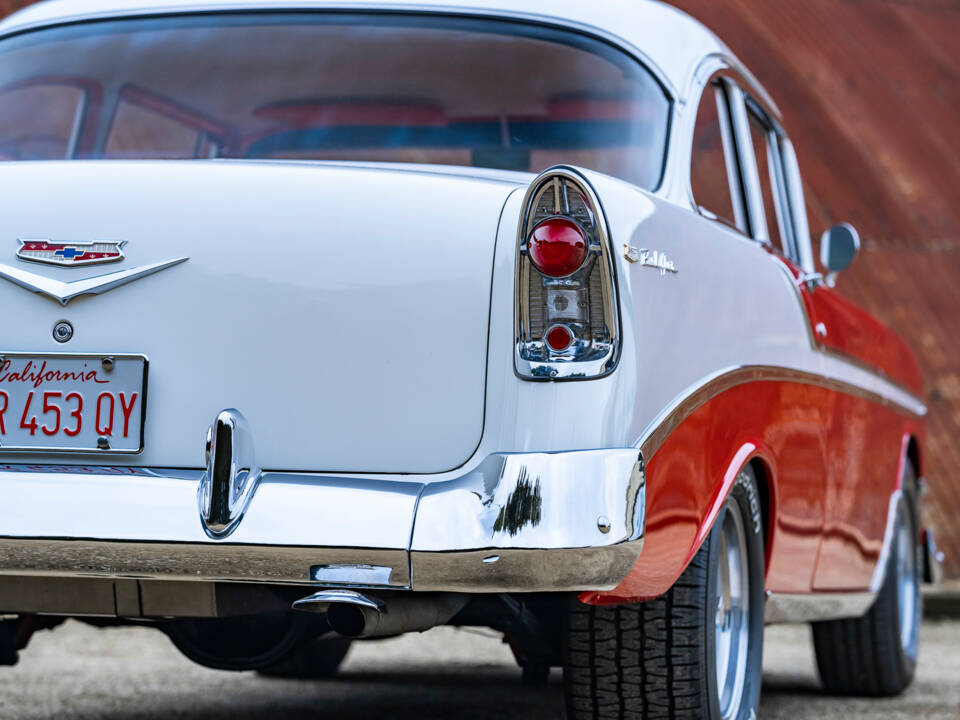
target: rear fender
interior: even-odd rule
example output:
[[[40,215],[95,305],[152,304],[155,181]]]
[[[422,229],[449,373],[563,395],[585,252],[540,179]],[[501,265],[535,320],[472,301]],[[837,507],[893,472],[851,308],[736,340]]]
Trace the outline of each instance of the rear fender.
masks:
[[[617,589],[608,593],[587,592],[580,595],[580,600],[586,604],[605,605],[644,601],[656,597],[673,585],[686,569],[706,540],[740,473],[748,464],[759,461],[762,465],[764,477],[757,476],[758,483],[766,483],[768,507],[764,513],[762,491],[757,500],[755,521],[771,529],[775,528],[776,486],[773,481],[775,466],[772,452],[760,440],[750,440],[741,443],[733,453],[720,479],[713,487],[710,500],[703,515],[697,521],[697,529],[688,543],[682,565],[672,568],[669,575],[650,582],[648,578],[638,578],[636,572],[630,574]],[[696,486],[695,476],[690,474],[687,487],[673,487],[674,492],[685,496],[698,494],[700,490]],[[765,555],[769,556],[773,538],[772,531],[765,534]],[[663,586],[659,593],[644,594],[643,588]],[[639,588],[641,593],[635,594],[635,588]]]

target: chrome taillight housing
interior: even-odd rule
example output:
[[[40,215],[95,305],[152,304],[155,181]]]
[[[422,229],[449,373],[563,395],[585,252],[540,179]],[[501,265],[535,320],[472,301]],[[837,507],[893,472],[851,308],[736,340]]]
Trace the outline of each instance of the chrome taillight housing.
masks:
[[[574,169],[562,166],[549,169],[535,179],[525,196],[520,226],[516,267],[515,367],[519,377],[546,380],[583,379],[601,377],[612,371],[619,357],[619,319],[613,259],[607,223],[599,199],[587,179]]]

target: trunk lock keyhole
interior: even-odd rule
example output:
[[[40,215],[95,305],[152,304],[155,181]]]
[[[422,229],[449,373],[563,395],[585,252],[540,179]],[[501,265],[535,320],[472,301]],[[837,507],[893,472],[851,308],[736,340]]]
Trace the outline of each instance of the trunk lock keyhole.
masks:
[[[53,328],[53,337],[56,342],[62,343],[66,343],[72,338],[74,331],[73,327],[69,321],[61,320],[56,323]]]

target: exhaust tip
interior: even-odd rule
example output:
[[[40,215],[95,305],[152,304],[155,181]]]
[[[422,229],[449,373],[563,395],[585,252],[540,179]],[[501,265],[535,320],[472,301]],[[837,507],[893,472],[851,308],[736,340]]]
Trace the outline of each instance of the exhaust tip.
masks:
[[[385,611],[385,606],[380,599],[349,590],[325,590],[293,602],[293,609],[326,614],[327,621],[332,631],[344,637],[356,638],[366,635],[379,624],[380,615]]]
[[[358,638],[364,635],[368,619],[365,610],[361,607],[353,604],[339,603],[329,606],[326,617],[331,629],[339,635],[349,638]]]

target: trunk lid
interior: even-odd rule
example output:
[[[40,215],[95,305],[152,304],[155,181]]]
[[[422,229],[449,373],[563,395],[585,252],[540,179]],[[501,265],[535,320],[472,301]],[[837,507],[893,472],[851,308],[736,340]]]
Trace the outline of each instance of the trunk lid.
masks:
[[[188,256],[187,261],[100,294],[77,297],[66,305],[0,279],[0,352],[138,353],[149,357],[149,393],[146,404],[144,452],[121,459],[122,464],[162,467],[202,467],[205,430],[221,408],[238,408],[250,422],[258,463],[266,470],[438,473],[461,465],[476,449],[482,432],[491,277],[496,234],[502,207],[517,183],[506,179],[372,167],[265,162],[94,162],[7,163],[0,166],[0,264],[66,282]],[[56,241],[126,240],[122,262],[65,268],[17,260],[18,237]],[[62,319],[74,325],[73,339],[56,343],[51,329]],[[102,462],[78,456],[64,456],[67,462]]]

